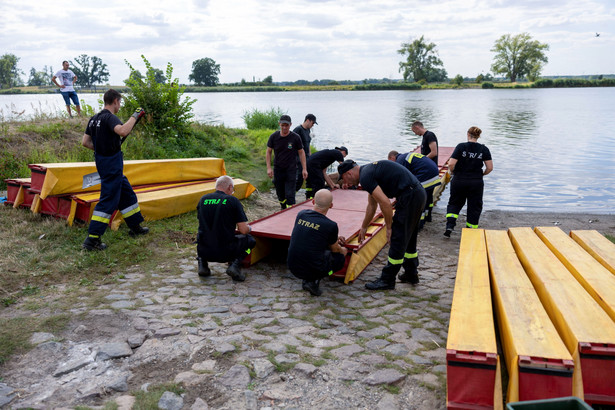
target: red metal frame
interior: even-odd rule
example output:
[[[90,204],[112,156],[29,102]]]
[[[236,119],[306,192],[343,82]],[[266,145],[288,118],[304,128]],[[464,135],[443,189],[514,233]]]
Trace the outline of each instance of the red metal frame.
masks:
[[[597,404],[615,405],[615,344],[592,343],[580,342],[579,347],[585,401],[590,405]]]
[[[574,362],[571,360],[553,359],[525,356],[519,356],[518,360],[519,368],[519,401],[536,400],[571,396],[573,392],[572,387],[572,379],[574,368]]]
[[[460,351],[451,349],[447,349],[447,409],[492,409],[494,406],[494,395],[496,383],[497,365],[498,361],[496,353]]]

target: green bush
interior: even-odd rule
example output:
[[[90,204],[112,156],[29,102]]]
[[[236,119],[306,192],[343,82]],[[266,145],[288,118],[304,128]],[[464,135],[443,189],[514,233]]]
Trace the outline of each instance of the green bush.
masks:
[[[143,60],[147,69],[147,75],[143,78],[137,75],[137,71],[127,60],[126,63],[131,71],[129,78],[125,81],[130,91],[123,95],[123,106],[117,115],[122,118],[128,118],[136,108],[141,107],[146,111],[146,115],[141,121],[140,132],[150,135],[161,141],[170,138],[183,138],[189,131],[190,119],[194,116],[192,106],[196,100],[183,96],[185,87],[179,85],[179,79],[172,79],[173,69],[171,62],[167,64],[164,82],[160,83],[156,81],[156,69],[152,67],[148,60],[142,55]]]
[[[278,127],[279,118],[286,113],[279,107],[275,108],[271,108],[267,111],[263,112],[256,109],[252,109],[251,111],[245,112],[242,116],[247,128],[251,130],[262,129],[277,129]]]
[[[494,88],[494,84],[491,82],[483,82],[481,86],[484,89],[490,89]]]
[[[413,83],[406,83],[400,82],[398,83],[380,83],[360,84],[353,86],[352,90],[418,90],[422,88],[421,84],[415,82]]]

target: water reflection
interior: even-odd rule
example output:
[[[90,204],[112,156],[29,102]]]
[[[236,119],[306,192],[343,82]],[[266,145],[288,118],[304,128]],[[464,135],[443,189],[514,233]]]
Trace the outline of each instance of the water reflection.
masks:
[[[427,128],[429,124],[435,123],[435,116],[433,107],[424,105],[420,106],[414,105],[425,102],[407,101],[406,104],[412,104],[411,106],[407,105],[403,107],[402,122],[402,135],[413,137],[417,135],[412,131],[412,123],[416,121],[422,122]]]

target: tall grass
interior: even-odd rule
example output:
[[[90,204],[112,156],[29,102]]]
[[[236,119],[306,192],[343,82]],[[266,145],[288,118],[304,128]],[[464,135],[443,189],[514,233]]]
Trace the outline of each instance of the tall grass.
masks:
[[[255,108],[246,112],[241,116],[249,130],[266,129],[272,130],[278,128],[278,123],[280,116],[287,113],[279,107],[271,108],[267,111],[261,111]]]

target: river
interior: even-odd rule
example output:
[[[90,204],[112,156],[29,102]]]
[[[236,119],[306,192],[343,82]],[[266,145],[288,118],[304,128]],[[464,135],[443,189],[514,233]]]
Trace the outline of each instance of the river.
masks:
[[[574,212],[615,213],[615,95],[615,88],[568,88],[562,89],[444,90],[402,91],[330,91],[186,94],[197,101],[193,106],[196,120],[233,127],[244,127],[242,113],[254,108],[262,110],[279,107],[291,115],[295,127],[300,124],[307,113],[316,114],[318,123],[313,129],[313,145],[320,149],[343,145],[349,148],[349,157],[362,164],[372,160],[383,159],[391,149],[408,152],[420,143],[421,138],[413,134],[410,127],[414,120],[421,120],[428,129],[436,133],[440,146],[454,146],[466,139],[466,130],[471,126],[478,126],[483,130],[481,142],[488,146],[493,156],[494,171],[485,178],[485,209],[501,209],[556,212]],[[53,113],[64,108],[60,95],[0,95],[0,118],[11,118],[22,112],[21,118],[38,112]],[[84,94],[79,96],[84,103],[97,106],[99,96]]]

